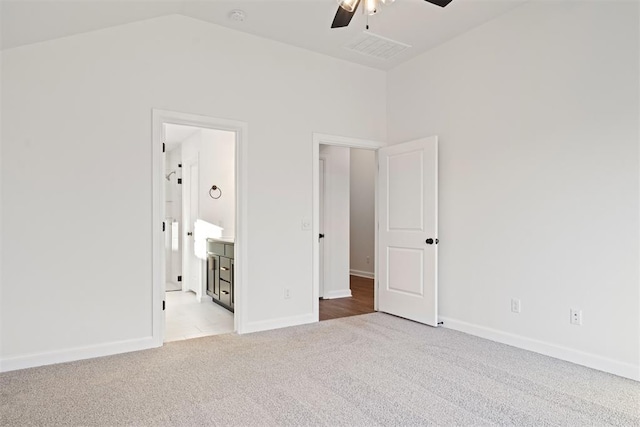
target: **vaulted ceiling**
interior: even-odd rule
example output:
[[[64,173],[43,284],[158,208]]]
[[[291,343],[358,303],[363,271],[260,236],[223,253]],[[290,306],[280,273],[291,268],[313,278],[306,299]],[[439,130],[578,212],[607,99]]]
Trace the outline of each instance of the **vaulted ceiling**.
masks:
[[[391,5],[385,6],[375,15],[369,18],[370,32],[413,46],[388,60],[381,60],[348,50],[344,46],[365,30],[367,16],[357,12],[348,28],[330,29],[330,25],[337,8],[337,0],[241,0],[229,1],[105,0],[61,1],[57,0],[0,0],[0,40],[2,49],[6,49],[161,16],[179,14],[346,60],[381,69],[388,69],[490,20],[529,0],[455,0],[444,9],[420,0],[398,0]],[[235,9],[242,9],[247,18],[242,22],[231,20],[228,14]]]

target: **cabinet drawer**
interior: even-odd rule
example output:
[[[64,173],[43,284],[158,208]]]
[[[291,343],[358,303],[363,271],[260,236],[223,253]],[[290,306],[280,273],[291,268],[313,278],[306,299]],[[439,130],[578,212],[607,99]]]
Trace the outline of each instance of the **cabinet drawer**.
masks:
[[[225,256],[233,259],[234,257],[234,245],[232,244],[225,244],[224,247],[224,254]]]
[[[224,280],[220,280],[220,302],[228,306],[231,306],[231,292],[232,292],[230,283]]]
[[[231,282],[231,278],[232,276],[231,272],[232,264],[230,259],[225,257],[220,257],[220,277],[228,282]]]
[[[225,245],[224,243],[207,240],[207,251],[210,252],[220,255],[225,255]]]

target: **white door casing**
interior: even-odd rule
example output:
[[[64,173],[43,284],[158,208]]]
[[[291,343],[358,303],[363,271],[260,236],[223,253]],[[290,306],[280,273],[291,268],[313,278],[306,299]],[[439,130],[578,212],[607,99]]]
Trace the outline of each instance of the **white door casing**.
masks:
[[[245,305],[249,292],[247,283],[248,271],[248,246],[249,234],[247,226],[248,222],[248,153],[249,127],[246,122],[157,109],[152,109],[152,159],[153,181],[152,186],[153,206],[150,225],[152,230],[153,290],[151,297],[153,306],[152,325],[152,339],[148,348],[163,346],[165,331],[164,290],[165,278],[163,250],[164,246],[164,233],[161,225],[164,220],[164,183],[166,179],[163,155],[163,124],[175,124],[236,132],[235,155],[235,182],[236,186],[234,278],[235,300],[234,330],[240,334],[250,332],[249,315]],[[188,219],[183,215],[183,224]],[[183,271],[183,278],[187,276],[187,272]],[[183,269],[187,266],[183,264]]]
[[[319,296],[324,298],[324,291],[325,269],[326,262],[324,258],[325,254],[324,244],[325,222],[325,167],[326,157],[321,157],[319,161],[319,236],[318,234],[319,242]]]
[[[379,166],[378,177],[378,216],[379,220],[378,249],[379,275],[378,310],[433,326],[437,326],[437,261],[438,235],[437,222],[438,180],[437,157],[438,139],[434,136],[379,149],[378,155]]]
[[[313,258],[312,265],[312,311],[313,309],[312,321],[319,321],[319,297],[321,296],[319,283],[320,255],[320,244],[317,238],[320,232],[319,197],[320,187],[319,182],[320,152],[320,145],[329,145],[345,147],[375,150],[385,146],[385,143],[381,141],[369,140],[342,136],[317,133],[313,133],[312,138],[312,192],[313,196],[312,243]],[[377,308],[377,291],[373,294],[375,299],[374,304]],[[377,260],[376,262],[376,277],[377,275]],[[377,232],[376,234],[376,248],[377,246]],[[376,210],[376,221],[377,219],[377,208]]]

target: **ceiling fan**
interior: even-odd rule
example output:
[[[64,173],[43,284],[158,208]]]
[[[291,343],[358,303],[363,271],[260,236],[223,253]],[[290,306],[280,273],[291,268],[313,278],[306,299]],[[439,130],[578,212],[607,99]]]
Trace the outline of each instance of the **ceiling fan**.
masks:
[[[339,5],[337,12],[331,26],[331,28],[347,27],[362,0],[337,0]],[[376,14],[379,3],[386,4],[392,3],[396,0],[363,0],[364,4],[364,12],[369,15]],[[424,0],[428,2],[441,7],[447,6],[452,0]]]

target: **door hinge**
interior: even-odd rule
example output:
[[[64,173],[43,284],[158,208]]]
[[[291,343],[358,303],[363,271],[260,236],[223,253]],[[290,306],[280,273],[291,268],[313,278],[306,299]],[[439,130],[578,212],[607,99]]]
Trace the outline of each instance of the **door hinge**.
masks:
[[[166,149],[166,146],[164,142],[162,145],[162,152],[164,153]]]
[[[163,300],[162,305],[162,310],[165,311],[165,305],[166,307],[165,300]]]
[[[177,278],[177,281],[180,282],[182,281],[182,277],[180,274]]]
[[[177,182],[178,184],[182,184],[182,179],[180,178],[178,178]]]
[[[165,222],[162,222],[162,231],[164,232],[166,231],[166,227]]]

